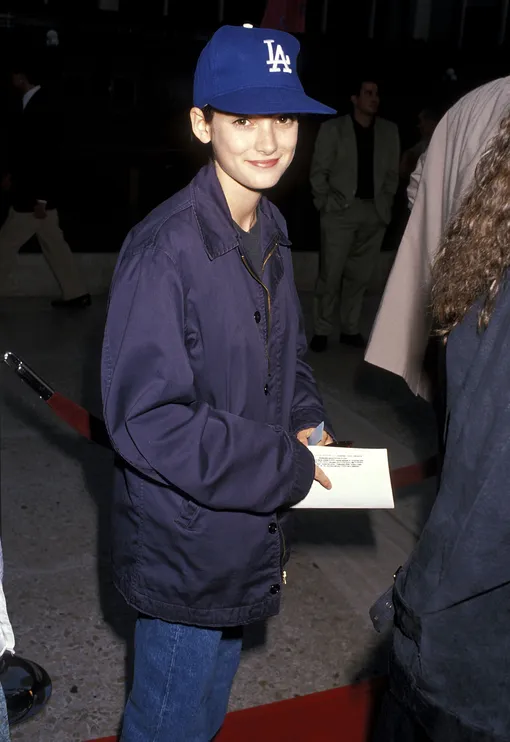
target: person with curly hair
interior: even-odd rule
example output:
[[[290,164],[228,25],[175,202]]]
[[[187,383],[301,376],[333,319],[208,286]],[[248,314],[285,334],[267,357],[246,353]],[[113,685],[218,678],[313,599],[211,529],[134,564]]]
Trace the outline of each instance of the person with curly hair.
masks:
[[[394,623],[390,661],[390,686],[376,735],[377,742],[502,742],[510,739],[510,447],[510,179],[510,77],[473,92],[450,113],[451,141],[466,148],[465,160],[476,169],[468,187],[462,192],[449,185],[456,198],[447,205],[451,214],[432,266],[430,311],[436,333],[446,345],[447,395],[449,418],[445,461],[437,500],[418,543],[407,564],[397,573],[393,591]],[[480,113],[488,110],[500,120],[495,130],[478,131],[478,143],[473,142],[473,127],[478,127]],[[479,151],[475,164],[470,158]]]

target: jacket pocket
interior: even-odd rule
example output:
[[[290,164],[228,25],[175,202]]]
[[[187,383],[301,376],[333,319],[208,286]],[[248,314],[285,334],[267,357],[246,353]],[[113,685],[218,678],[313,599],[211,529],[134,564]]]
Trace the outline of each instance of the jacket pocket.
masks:
[[[200,512],[200,506],[193,501],[189,499],[182,498],[182,504],[179,513],[175,519],[176,524],[188,530],[192,529],[197,519]]]
[[[324,213],[328,214],[332,212],[344,212],[349,208],[349,204],[347,200],[343,194],[337,191],[330,191],[327,197],[324,209]]]

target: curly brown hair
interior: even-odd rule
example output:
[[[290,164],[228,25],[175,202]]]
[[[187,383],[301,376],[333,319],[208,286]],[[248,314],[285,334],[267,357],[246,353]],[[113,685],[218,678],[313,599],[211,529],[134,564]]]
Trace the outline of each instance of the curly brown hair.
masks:
[[[478,163],[473,182],[458,211],[448,225],[433,267],[432,311],[438,334],[445,337],[459,324],[476,301],[485,297],[479,316],[478,327],[481,332],[487,328],[499,292],[507,270],[510,265],[510,113],[507,113],[501,122],[499,130]]]

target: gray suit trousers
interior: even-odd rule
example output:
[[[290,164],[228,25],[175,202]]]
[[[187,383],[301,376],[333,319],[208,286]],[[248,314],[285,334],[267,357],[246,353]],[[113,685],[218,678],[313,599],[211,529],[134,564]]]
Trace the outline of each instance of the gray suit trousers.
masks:
[[[356,199],[350,207],[341,211],[337,210],[321,213],[321,250],[320,273],[315,292],[314,307],[314,334],[327,336],[334,331],[337,308],[340,301],[340,312],[341,332],[348,334],[355,334],[359,332],[359,323],[364,296],[371,279],[387,226],[381,219],[373,202]]]

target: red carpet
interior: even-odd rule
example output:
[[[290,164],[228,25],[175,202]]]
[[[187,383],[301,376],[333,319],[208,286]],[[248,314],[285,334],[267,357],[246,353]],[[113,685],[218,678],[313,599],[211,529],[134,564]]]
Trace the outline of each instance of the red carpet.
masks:
[[[369,742],[373,723],[386,682],[379,679],[373,681],[331,690],[236,712],[229,714],[217,742]],[[116,736],[88,742],[117,742]]]

